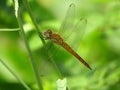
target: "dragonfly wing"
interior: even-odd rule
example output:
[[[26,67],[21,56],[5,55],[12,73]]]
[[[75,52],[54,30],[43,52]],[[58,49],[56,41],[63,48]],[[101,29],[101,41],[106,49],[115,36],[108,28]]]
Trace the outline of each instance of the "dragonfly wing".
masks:
[[[78,19],[78,23],[77,21],[73,28],[71,35],[70,33],[67,39],[67,43],[76,51],[80,45],[80,43],[84,34],[87,22],[87,20],[83,18],[82,17],[79,21]]]
[[[62,24],[61,25],[59,32],[60,34],[69,45],[75,50],[77,50],[79,46],[85,30],[86,24],[86,19],[83,18],[78,20],[79,19],[74,19],[76,18],[75,11],[75,4],[74,3],[70,4],[70,5],[68,9],[64,20]]]
[[[72,3],[72,5],[71,3],[68,9],[65,17],[62,23],[58,32],[61,34],[59,35],[63,35],[62,36],[65,40],[66,38],[71,32],[73,30],[74,24],[75,10],[75,4]]]

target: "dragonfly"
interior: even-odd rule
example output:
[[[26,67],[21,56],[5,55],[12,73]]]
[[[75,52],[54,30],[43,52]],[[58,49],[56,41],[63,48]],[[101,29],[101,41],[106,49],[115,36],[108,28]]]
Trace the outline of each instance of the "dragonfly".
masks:
[[[78,23],[73,24],[72,16],[74,16],[74,12],[75,4],[71,3],[73,4],[70,4],[70,5],[67,12],[65,19],[62,24],[59,31],[60,32],[64,33],[64,36],[66,37],[63,37],[59,34],[54,32],[53,33],[51,29],[47,29],[44,33],[44,36],[45,40],[49,40],[58,45],[62,47],[66,50],[81,62],[89,69],[91,70],[92,69],[88,63],[82,58],[81,57],[77,52],[74,52],[76,51],[72,49],[72,48],[64,39],[64,38],[68,37],[67,38],[71,37],[71,33],[75,31],[74,29],[80,29],[78,28],[83,29],[84,25],[86,24],[86,20],[84,19],[80,19],[80,21],[76,22]],[[69,31],[66,31],[66,33],[65,33],[65,29]],[[80,27],[83,26],[82,28]],[[73,27],[75,28],[72,28]],[[71,30],[68,30],[69,29]]]

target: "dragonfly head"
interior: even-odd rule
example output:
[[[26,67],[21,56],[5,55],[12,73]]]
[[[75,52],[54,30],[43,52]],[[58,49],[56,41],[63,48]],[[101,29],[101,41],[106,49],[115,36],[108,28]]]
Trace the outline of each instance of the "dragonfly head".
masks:
[[[51,35],[52,35],[52,31],[49,29],[45,31],[44,34],[44,38],[46,39],[50,39]]]

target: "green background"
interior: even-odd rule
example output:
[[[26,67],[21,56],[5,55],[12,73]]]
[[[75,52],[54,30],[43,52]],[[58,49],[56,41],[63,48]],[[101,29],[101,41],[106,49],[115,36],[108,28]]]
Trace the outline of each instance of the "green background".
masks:
[[[118,0],[28,0],[30,6],[32,11],[33,16],[35,19],[42,32],[49,28],[56,32],[62,22],[64,18],[68,8],[71,3],[75,3],[76,7],[77,15],[78,19],[83,16],[87,21],[86,29],[81,42],[80,47],[78,50],[79,55],[85,59],[89,63],[93,70],[90,70],[85,67],[75,58],[63,49],[54,45],[48,49],[52,57],[55,61],[60,73],[67,79],[67,85],[70,90],[119,90],[120,86],[120,1]],[[15,32],[14,28],[19,28],[18,22],[15,16],[14,4],[13,4],[12,0],[2,0],[0,3],[0,59],[22,80],[33,90],[38,90],[34,74],[30,60],[28,52],[26,48],[25,43],[20,30],[16,31]],[[22,2],[22,1],[18,0],[21,8],[23,16],[23,25],[28,42],[38,69],[44,90],[56,90],[56,82],[59,77],[56,72],[57,72],[54,67],[48,59],[42,43],[37,33],[36,33],[34,25],[31,19]],[[23,86],[9,71],[1,62],[0,64],[0,90],[27,90]],[[48,47],[50,42],[47,42]]]

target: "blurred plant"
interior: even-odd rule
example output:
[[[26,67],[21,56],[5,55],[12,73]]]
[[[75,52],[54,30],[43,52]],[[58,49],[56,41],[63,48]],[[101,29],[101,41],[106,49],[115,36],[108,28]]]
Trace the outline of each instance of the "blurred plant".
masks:
[[[86,29],[85,34],[81,43],[80,48],[78,51],[82,57],[89,62],[93,69],[91,72],[87,71],[73,58],[64,51],[62,50],[59,51],[60,55],[57,55],[53,57],[56,61],[58,67],[60,67],[60,71],[63,75],[67,77],[69,88],[71,90],[100,90],[98,89],[107,90],[119,90],[120,86],[119,87],[120,81],[120,67],[119,63],[120,57],[120,26],[120,0],[90,0],[92,1],[87,0],[72,0],[77,4],[78,8],[78,17],[82,15],[86,18],[88,22]],[[43,84],[43,88],[46,90],[53,90],[55,86],[54,84],[56,79],[59,77],[54,73],[57,72],[52,65],[48,59],[47,61],[47,54],[45,53],[45,49],[39,39],[38,34],[43,35],[39,31],[35,32],[40,27],[34,28],[34,25],[41,25],[40,29],[43,30],[47,28],[51,28],[56,30],[60,24],[59,21],[67,8],[67,6],[73,1],[71,0],[57,0],[53,3],[44,4],[46,0],[37,1],[33,0],[29,0],[29,4],[32,10],[32,16],[30,16],[29,11],[26,7],[25,0],[19,1],[21,13],[22,13],[22,17],[20,20],[21,26],[24,30],[25,36],[27,38],[27,42],[30,46],[29,47],[32,53],[32,55],[36,64],[35,64],[40,75],[41,80]],[[5,0],[2,0],[0,4],[0,42],[1,42],[0,47],[0,56],[4,63],[12,68],[12,71],[16,74],[29,86],[34,89],[38,89],[38,88],[35,82],[35,78],[33,72],[33,70],[29,61],[30,56],[27,53],[26,47],[21,37],[22,33],[20,28],[18,28],[18,23],[15,17],[13,7],[12,8],[13,3],[11,3]],[[13,76],[3,66],[0,62],[0,89],[4,90],[8,90],[6,86],[13,90],[16,86],[18,90],[24,89]],[[34,15],[35,23],[38,24],[34,24],[34,20],[30,20]],[[55,45],[51,50],[56,48]],[[65,8],[62,10],[59,8]],[[44,36],[39,36],[42,37]]]

